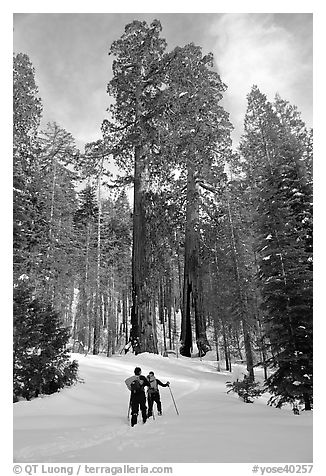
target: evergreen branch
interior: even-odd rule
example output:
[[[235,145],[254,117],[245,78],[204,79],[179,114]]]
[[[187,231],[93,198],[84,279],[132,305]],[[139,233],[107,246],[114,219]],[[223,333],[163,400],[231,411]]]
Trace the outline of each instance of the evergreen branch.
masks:
[[[130,175],[123,177],[119,177],[119,176],[114,180],[112,184],[107,184],[108,188],[113,189],[124,187],[129,185],[133,183],[134,181],[134,177]]]

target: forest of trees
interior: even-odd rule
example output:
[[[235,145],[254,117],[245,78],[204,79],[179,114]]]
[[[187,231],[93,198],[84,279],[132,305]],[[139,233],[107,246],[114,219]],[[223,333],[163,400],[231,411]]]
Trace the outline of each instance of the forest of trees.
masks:
[[[231,142],[232,125],[221,103],[226,88],[214,67],[214,58],[192,43],[168,52],[160,22],[156,20],[149,25],[138,20],[127,25],[122,36],[111,44],[109,54],[113,56],[112,77],[106,89],[114,101],[100,131],[102,138],[79,151],[71,134],[54,122],[41,129],[42,104],[35,81],[34,68],[26,54],[14,55],[14,303],[15,396],[31,396],[53,391],[72,382],[77,376],[77,364],[68,360],[67,351],[110,355],[122,352],[129,342],[134,353],[149,352],[166,354],[169,350],[188,357],[214,351],[218,365],[223,361],[230,372],[234,361],[245,361],[250,381],[255,380],[255,365],[264,366],[266,387],[272,395],[270,403],[280,407],[286,402],[303,404],[306,410],[312,409],[312,131],[306,127],[296,107],[276,94],[273,103],[255,85],[248,93],[243,135],[236,149]],[[113,176],[110,171],[110,160],[120,169],[120,176]],[[28,383],[20,370],[27,366],[30,370]],[[48,322],[54,329],[46,334],[40,329]],[[39,368],[48,368],[41,383]],[[51,339],[51,355],[45,351]],[[60,354],[61,364],[53,364]]]

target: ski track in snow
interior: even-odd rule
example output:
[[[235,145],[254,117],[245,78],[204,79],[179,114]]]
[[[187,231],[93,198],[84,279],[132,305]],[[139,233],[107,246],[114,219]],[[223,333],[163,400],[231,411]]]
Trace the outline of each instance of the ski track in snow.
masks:
[[[123,418],[119,416],[110,415],[111,419],[119,420],[119,426],[115,426],[113,430],[107,425],[100,427],[96,427],[96,434],[91,436],[85,427],[79,428],[74,433],[74,439],[71,438],[71,432],[69,432],[69,436],[65,436],[65,432],[54,437],[51,443],[47,443],[28,445],[16,452],[14,456],[15,461],[25,462],[38,461],[45,461],[49,462],[62,461],[62,455],[77,450],[85,449],[115,440],[118,444],[117,446],[121,452],[129,445],[139,447],[140,443],[134,438],[134,434],[142,423],[132,429],[129,425],[127,418]],[[87,367],[95,369],[94,373],[98,372],[98,368],[102,366],[112,372],[116,372],[120,375],[116,377],[121,379],[120,371],[124,369],[114,361],[114,358],[108,359],[103,358],[97,359],[91,357],[87,362]],[[177,394],[179,399],[196,391],[201,386],[199,382],[194,379],[184,391]],[[84,374],[83,364],[88,357],[76,356],[80,363],[80,375],[87,385],[88,378]],[[150,432],[154,435],[160,432],[159,428],[152,428],[158,418],[157,414],[154,422],[151,418],[146,424],[146,431],[148,431],[148,425],[151,425]],[[124,379],[134,373],[133,369],[136,364],[133,361],[130,371],[125,371],[126,375],[122,375],[123,389],[125,389]],[[172,405],[174,410],[173,402],[164,404],[164,410],[167,411]],[[29,403],[33,403],[40,400],[46,401],[51,396],[46,396],[40,399],[36,399]],[[70,389],[64,389],[61,393],[69,393],[77,387],[73,387]],[[124,440],[130,430],[134,431],[131,438]],[[125,391],[126,398],[125,399],[128,405],[129,392]],[[184,383],[190,381],[180,378],[180,382]],[[78,402],[78,396],[74,395],[72,399]],[[161,399],[163,402],[162,391],[167,390],[161,388]],[[29,404],[21,401],[20,405],[24,405]],[[103,407],[108,408],[108,404]],[[55,457],[59,455],[59,460]],[[113,383],[108,380],[107,383]],[[58,393],[56,397],[61,396]],[[140,415],[138,420],[141,421]]]
[[[36,448],[33,446],[28,446],[21,450],[16,456],[15,461],[42,461],[45,457],[47,462],[53,462],[58,460],[54,456],[73,451],[84,449],[98,445],[102,443],[109,443],[112,439],[119,441],[118,447],[122,452],[125,447],[131,445],[137,447],[141,445],[134,437],[134,433],[142,424],[140,414],[138,418],[139,426],[132,429],[133,433],[132,438],[127,441],[123,440],[131,429],[127,420],[120,417],[120,425],[124,425],[111,430],[107,425],[101,428],[96,428],[96,436],[90,436],[87,432],[87,428],[81,428],[82,436],[79,429],[74,436],[77,439],[71,440],[71,434],[69,438],[61,435],[57,436],[52,443],[39,444]],[[178,394],[178,398],[182,398],[184,395],[188,395],[199,388],[200,385],[197,381],[192,388],[187,391]],[[160,432],[159,428],[150,427],[150,433],[155,434]],[[155,420],[148,420],[147,425],[156,422],[160,417],[156,414]],[[173,404],[169,403],[165,405],[165,410],[169,409]]]
[[[216,372],[216,364],[207,360],[180,358],[165,358],[151,354],[118,356],[110,357],[75,355],[80,365],[80,377],[85,381],[53,395],[35,399],[30,402],[19,402],[14,405],[14,458],[15,462],[163,462],[271,462],[275,461],[312,462],[312,418],[308,413],[295,417],[288,409],[278,410],[266,406],[266,399],[261,399],[253,404],[244,404],[233,394],[226,394],[225,382],[241,375],[241,367],[235,367],[235,376],[227,372]],[[141,366],[144,376],[152,369],[161,381],[169,380],[180,415],[176,415],[174,405],[168,388],[160,388],[164,416],[151,419],[143,426],[140,414],[137,426],[131,428],[127,419],[129,392],[124,383],[125,378],[132,375],[135,366]]]

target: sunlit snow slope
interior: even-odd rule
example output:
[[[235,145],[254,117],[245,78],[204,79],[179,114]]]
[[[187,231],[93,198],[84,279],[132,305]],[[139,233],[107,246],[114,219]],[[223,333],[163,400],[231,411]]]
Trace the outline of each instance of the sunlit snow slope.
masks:
[[[16,462],[75,462],[122,463],[126,462],[161,463],[208,462],[212,463],[283,462],[312,462],[312,412],[303,412],[297,417],[288,409],[279,410],[266,405],[266,398],[260,399],[253,404],[244,404],[235,394],[226,394],[225,381],[235,379],[227,372],[217,372],[213,361],[160,356],[146,353],[138,356],[130,355],[113,357],[72,355],[79,360],[80,377],[85,381],[53,395],[27,402],[23,401],[14,404],[14,458]],[[180,415],[177,414],[168,388],[161,388],[161,398],[163,406],[163,416],[131,428],[127,418],[129,395],[124,380],[133,373],[135,366],[140,366],[145,376],[152,369],[161,381],[171,381],[171,387]],[[235,371],[239,372],[239,367],[234,366]]]

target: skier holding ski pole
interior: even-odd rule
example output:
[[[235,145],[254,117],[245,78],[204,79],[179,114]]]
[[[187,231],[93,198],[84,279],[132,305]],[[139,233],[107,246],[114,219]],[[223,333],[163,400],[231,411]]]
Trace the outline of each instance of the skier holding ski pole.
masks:
[[[148,417],[154,416],[153,415],[153,405],[155,401],[156,403],[159,417],[160,416],[162,415],[162,406],[158,386],[166,387],[170,385],[170,383],[168,380],[165,384],[160,381],[160,380],[156,378],[153,371],[151,371],[147,377],[147,379],[150,385],[148,389],[147,395],[148,399]]]
[[[149,387],[149,383],[146,378],[141,373],[141,368],[136,367],[134,371],[134,376],[127,378],[125,381],[126,384],[131,393],[130,398],[130,402],[128,412],[128,419],[131,406],[132,417],[131,418],[131,424],[132,428],[137,423],[139,410],[139,407],[142,415],[143,423],[146,423],[147,417],[146,397],[144,389],[145,386]]]

